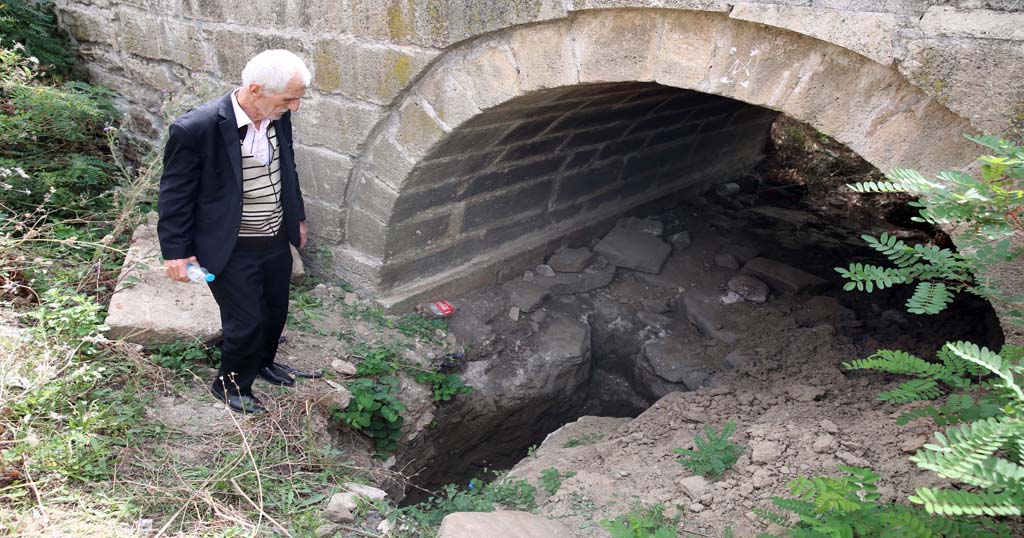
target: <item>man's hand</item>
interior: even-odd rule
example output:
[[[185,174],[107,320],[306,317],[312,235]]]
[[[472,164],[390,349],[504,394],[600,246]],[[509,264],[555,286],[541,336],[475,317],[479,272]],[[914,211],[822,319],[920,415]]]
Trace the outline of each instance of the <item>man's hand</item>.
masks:
[[[304,248],[307,242],[307,236],[308,232],[306,223],[304,220],[299,222],[300,243],[299,248]]]
[[[169,279],[184,282],[189,281],[186,270],[187,265],[190,264],[199,265],[195,255],[186,259],[182,259],[164,260],[164,266]]]

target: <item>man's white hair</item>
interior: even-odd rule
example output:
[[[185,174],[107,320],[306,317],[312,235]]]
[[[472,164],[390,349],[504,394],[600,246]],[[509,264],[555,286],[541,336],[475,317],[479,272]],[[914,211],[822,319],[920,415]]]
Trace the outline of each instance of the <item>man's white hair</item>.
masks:
[[[299,76],[305,86],[309,86],[312,76],[302,59],[290,51],[282,49],[274,49],[261,52],[248,61],[242,72],[242,83],[245,87],[252,83],[260,85],[267,94],[274,95],[282,93],[293,78]]]

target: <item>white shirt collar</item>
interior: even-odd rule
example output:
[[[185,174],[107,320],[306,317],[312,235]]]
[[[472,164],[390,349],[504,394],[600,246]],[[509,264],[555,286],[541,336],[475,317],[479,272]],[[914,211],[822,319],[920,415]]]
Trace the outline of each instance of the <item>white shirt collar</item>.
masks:
[[[239,128],[250,125],[256,125],[244,111],[238,102],[236,95],[240,88],[237,88],[231,94],[231,99],[237,124],[236,127]]]

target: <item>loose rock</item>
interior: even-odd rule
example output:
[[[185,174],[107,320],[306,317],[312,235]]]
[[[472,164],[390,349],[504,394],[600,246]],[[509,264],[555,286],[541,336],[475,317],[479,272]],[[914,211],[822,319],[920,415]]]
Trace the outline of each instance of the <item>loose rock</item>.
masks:
[[[559,273],[552,277],[544,277],[537,274],[534,278],[536,283],[545,288],[553,295],[565,295],[583,293],[606,286],[611,283],[615,273],[614,266],[607,266],[602,269],[591,272],[592,267],[581,273]]]
[[[708,482],[704,477],[697,475],[680,478],[677,483],[683,491],[693,499],[699,499],[705,492],[708,486]]]
[[[752,302],[761,304],[767,301],[770,290],[767,284],[749,275],[737,275],[729,280],[727,284],[728,289],[736,293],[745,299]]]
[[[667,238],[669,241],[677,251],[687,248],[691,244],[692,240],[689,231],[683,231],[671,235]]]
[[[528,282],[521,280],[517,280],[504,285],[504,289],[508,293],[510,302],[522,312],[531,312],[540,306],[546,298],[551,295],[548,289],[534,282]]]
[[[742,272],[762,279],[774,288],[780,291],[795,293],[807,292],[811,293],[822,290],[827,286],[827,281],[796,268],[773,260],[758,257],[752,259],[743,266]]]
[[[671,247],[653,235],[644,232],[618,227],[610,232],[595,248],[595,252],[607,258],[612,264],[648,273],[658,273],[671,251]]]
[[[534,274],[544,277],[551,277],[555,276],[555,270],[548,265],[540,264],[542,265],[537,265],[534,269]]]
[[[573,535],[562,524],[528,512],[510,511],[496,511],[494,512],[458,512],[450,514],[443,519],[436,538],[567,538]]]
[[[356,520],[351,511],[355,508],[353,500],[348,495],[341,493],[333,495],[323,514],[324,519],[337,523],[347,523]]]
[[[765,464],[775,462],[782,454],[785,448],[779,442],[763,441],[755,441],[751,443],[751,461],[755,463],[760,463]]]
[[[581,272],[586,268],[594,261],[596,256],[593,252],[586,248],[568,248],[557,252],[548,259],[548,266],[559,272]]]

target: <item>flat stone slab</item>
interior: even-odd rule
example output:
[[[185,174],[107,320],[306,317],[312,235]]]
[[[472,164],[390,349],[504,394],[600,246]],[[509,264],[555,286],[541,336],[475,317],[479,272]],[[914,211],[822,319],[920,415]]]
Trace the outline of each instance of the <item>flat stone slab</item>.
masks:
[[[169,279],[164,271],[155,224],[143,224],[136,229],[118,279],[119,283],[112,296],[105,323],[110,327],[106,338],[119,339],[149,347],[155,347],[183,340],[197,340],[209,345],[221,339],[222,331],[219,308],[206,284],[177,282]],[[290,246],[293,258],[292,279],[303,274],[303,264],[296,249]]]
[[[517,280],[506,284],[503,287],[508,294],[511,304],[517,307],[523,312],[531,312],[541,305],[546,298],[550,296],[550,291],[546,288],[533,282],[529,282],[521,280]]]
[[[650,341],[645,344],[643,349],[644,357],[655,375],[670,383],[682,383],[690,390],[695,390],[703,386],[709,377],[709,369],[706,361],[704,345],[699,343],[685,342],[672,337],[668,337]]]
[[[106,336],[111,339],[120,339],[150,347],[154,347],[179,341],[195,339],[207,344],[217,341],[222,335],[219,308],[206,284],[174,282],[168,278],[163,268],[155,225],[141,225],[135,232],[119,277],[119,283],[111,299],[106,322],[110,329]]]
[[[671,251],[671,246],[651,234],[621,227],[616,227],[598,243],[594,250],[599,254],[607,258],[612,264],[643,272],[655,274],[659,272],[663,264]]]
[[[701,289],[693,289],[685,292],[676,302],[676,309],[685,313],[687,319],[697,327],[705,336],[729,343],[735,342],[738,337],[736,333],[726,328],[726,318],[722,298],[717,292]]]
[[[778,291],[797,293],[805,292],[814,293],[824,290],[827,286],[828,282],[816,276],[791,266],[762,257],[750,259],[743,267],[740,272],[759,278]]]
[[[568,248],[557,252],[548,259],[548,266],[558,272],[581,272],[593,262],[596,256],[593,252],[586,248]]]
[[[561,524],[538,515],[519,511],[497,511],[493,512],[458,512],[450,514],[443,519],[438,532],[437,538],[555,538],[572,536],[568,529]]]
[[[615,274],[615,265],[610,265],[599,271],[586,271],[579,273],[558,273],[553,277],[534,276],[535,283],[545,288],[553,295],[563,295],[585,293],[610,284]]]

